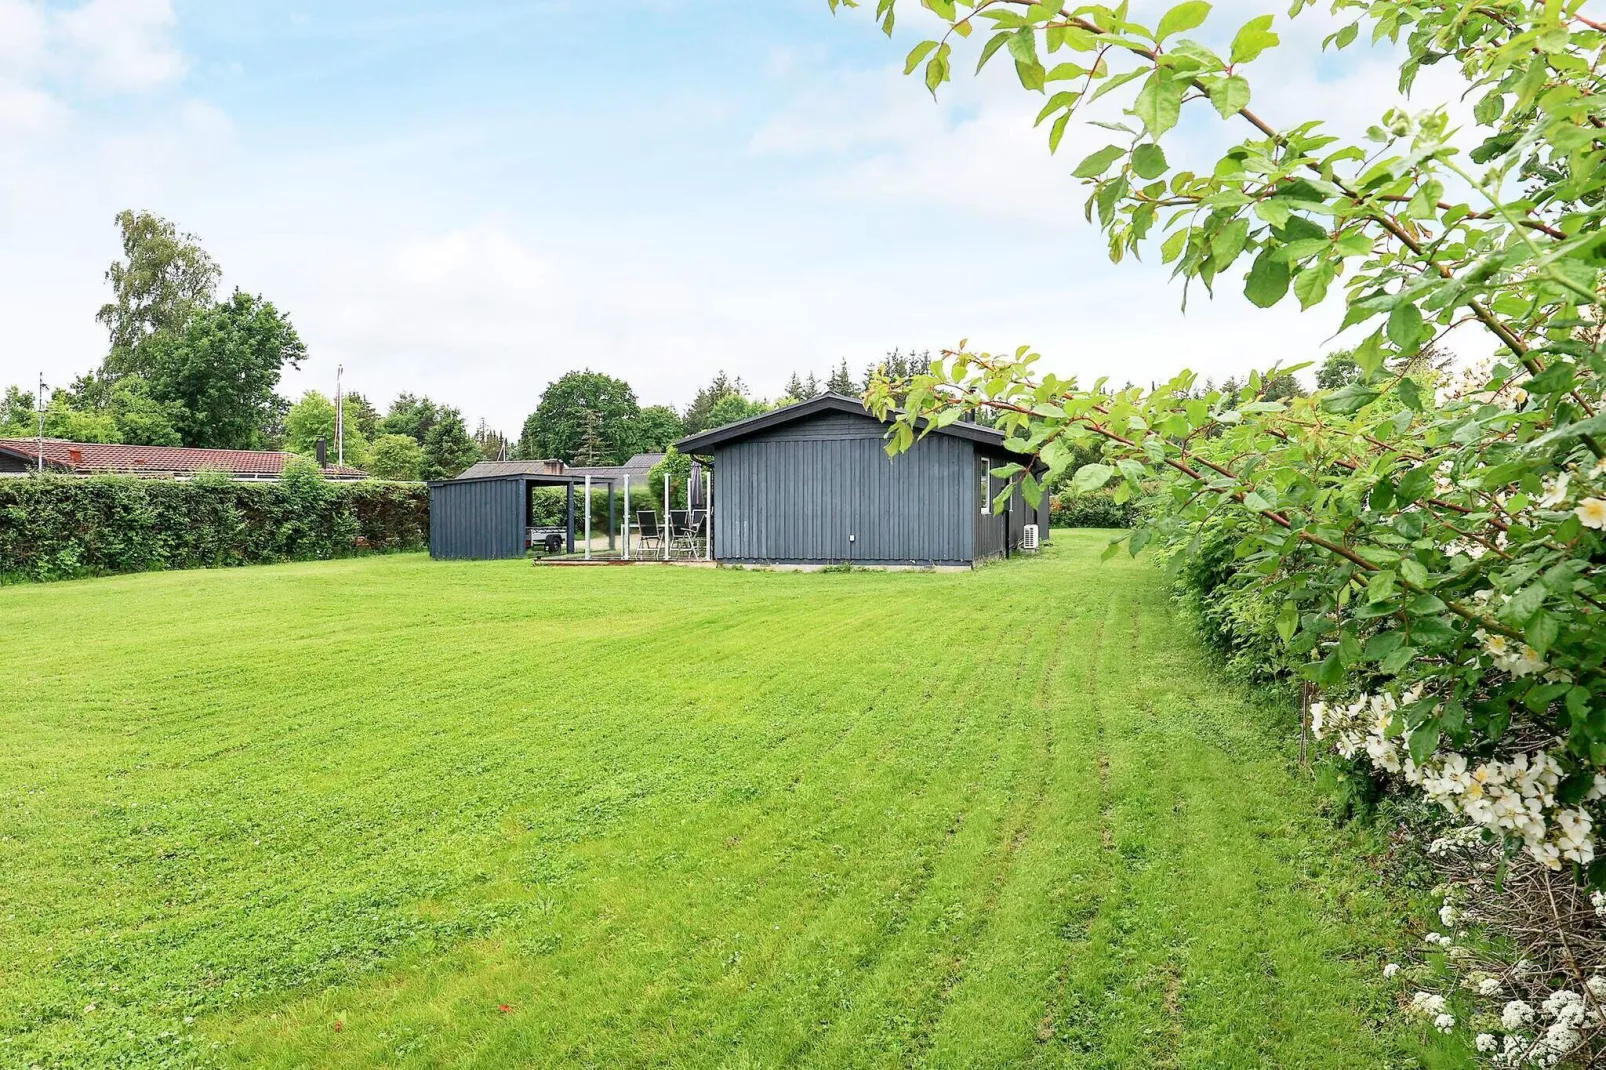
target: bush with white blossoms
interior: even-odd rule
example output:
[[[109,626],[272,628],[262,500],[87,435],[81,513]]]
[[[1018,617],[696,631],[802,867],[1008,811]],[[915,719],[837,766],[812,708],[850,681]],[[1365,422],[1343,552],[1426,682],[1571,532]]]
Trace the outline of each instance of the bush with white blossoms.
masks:
[[[1585,805],[1606,796],[1606,776],[1596,772],[1579,805],[1569,806],[1556,798],[1564,770],[1546,749],[1519,752],[1506,762],[1494,757],[1480,762],[1454,750],[1437,750],[1418,762],[1404,748],[1400,705],[1390,693],[1382,693],[1343,703],[1312,702],[1310,710],[1312,732],[1319,739],[1331,739],[1341,757],[1366,760],[1380,774],[1397,776],[1456,817],[1467,819],[1475,826],[1522,844],[1530,857],[1553,870],[1560,870],[1565,862],[1587,867],[1595,858],[1594,818]],[[1420,702],[1420,692],[1408,693],[1407,702]]]
[[[1155,253],[1198,294],[1239,281],[1250,304],[1328,307],[1341,289],[1353,377],[1312,396],[1290,396],[1286,367],[1250,375],[1244,387],[1222,391],[1188,371],[1147,387],[1086,386],[1047,370],[1027,345],[998,355],[960,344],[910,377],[871,379],[865,404],[890,420],[888,452],[903,452],[931,430],[983,412],[1018,460],[997,467],[999,513],[1017,486],[1034,508],[1049,480],[1144,503],[1142,523],[1118,542],[1135,554],[1152,545],[1184,567],[1219,549],[1209,569],[1181,569],[1202,600],[1243,595],[1265,611],[1236,614],[1233,655],[1276,671],[1291,663],[1324,698],[1323,735],[1391,787],[1428,798],[1473,835],[1449,854],[1474,868],[1448,874],[1463,897],[1443,954],[1460,970],[1461,927],[1517,925],[1490,938],[1521,948],[1533,974],[1490,962],[1482,969],[1535,1015],[1520,1031],[1473,1027],[1499,1044],[1499,1059],[1559,1060],[1562,1047],[1594,1051],[1589,981],[1599,923],[1586,892],[1606,886],[1606,861],[1595,850],[1606,748],[1606,153],[1606,27],[1573,3],[1328,0],[1345,25],[1325,42],[1340,50],[1358,39],[1395,43],[1402,91],[1426,65],[1458,84],[1414,114],[1393,108],[1360,138],[1335,137],[1316,114],[1286,114],[1288,99],[1251,100],[1254,60],[1280,43],[1271,13],[1212,36],[1210,3],[1186,0],[1166,12],[1019,0],[918,0],[933,33],[906,57],[933,93],[951,80],[961,48],[1013,65],[1024,90],[1044,97],[1039,117],[1052,151],[1094,98],[1101,147],[1074,166],[1113,260]],[[1217,159],[1198,157],[1213,136],[1173,140],[1184,110],[1239,133]],[[1431,354],[1451,330],[1464,353],[1482,341],[1488,358],[1444,377]],[[874,10],[888,32],[910,0],[878,0]],[[1046,189],[1033,191],[1045,216],[1076,211]],[[1447,1006],[1425,1017],[1434,1028],[1462,1029]],[[1466,100],[1477,122],[1451,122],[1448,100]],[[1019,197],[1021,191],[963,188],[964,195]],[[1141,319],[1141,306],[1111,314]]]

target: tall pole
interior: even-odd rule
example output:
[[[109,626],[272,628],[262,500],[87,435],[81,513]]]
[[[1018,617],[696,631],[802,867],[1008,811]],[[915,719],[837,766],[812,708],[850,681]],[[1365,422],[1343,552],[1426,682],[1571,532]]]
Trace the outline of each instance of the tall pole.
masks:
[[[584,506],[584,559],[589,561],[591,554],[591,518],[592,477],[588,473],[584,478],[585,501]]]
[[[39,378],[36,404],[38,420],[37,441],[37,472],[42,475],[44,470],[43,443],[44,438],[45,408],[44,399],[45,381],[42,371]]]
[[[342,387],[343,371],[343,365],[337,365],[336,413],[335,418],[335,435],[337,442],[337,466],[344,467],[343,454],[343,391]]]
[[[713,506],[711,486],[712,474],[712,467],[704,468],[705,510],[704,524],[705,528],[705,560],[712,561]]]
[[[661,530],[660,538],[663,559],[668,560],[670,556],[669,545],[672,534],[672,529],[670,525],[670,492],[672,476],[671,470],[666,466],[665,470],[664,489],[663,520],[660,526]]]
[[[630,523],[631,519],[629,499],[630,495],[630,476],[627,471],[624,476],[624,498],[623,507],[624,513],[623,546],[623,556],[625,560],[630,560]]]

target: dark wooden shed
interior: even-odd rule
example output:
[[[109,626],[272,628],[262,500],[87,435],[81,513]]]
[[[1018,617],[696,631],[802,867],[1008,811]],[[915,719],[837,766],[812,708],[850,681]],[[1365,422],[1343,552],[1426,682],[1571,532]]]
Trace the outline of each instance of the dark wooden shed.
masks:
[[[994,514],[987,506],[1003,485],[988,470],[1019,459],[1005,450],[1003,434],[988,427],[960,422],[938,429],[895,458],[884,452],[887,425],[870,414],[857,398],[828,393],[810,400],[688,437],[676,445],[681,452],[710,458],[713,470],[713,556],[721,562],[763,564],[966,565],[1018,549],[1025,525],[1036,522],[1043,538],[1048,534],[1048,500],[1034,512],[1017,488],[1006,514]]]
[[[574,488],[586,483],[586,476],[529,471],[430,482],[430,554],[437,559],[495,559],[523,557],[527,549],[532,516],[532,489],[541,486],[567,487],[565,552],[574,553],[576,512]],[[592,489],[606,487],[609,543],[612,547],[616,521],[613,479],[591,476]]]

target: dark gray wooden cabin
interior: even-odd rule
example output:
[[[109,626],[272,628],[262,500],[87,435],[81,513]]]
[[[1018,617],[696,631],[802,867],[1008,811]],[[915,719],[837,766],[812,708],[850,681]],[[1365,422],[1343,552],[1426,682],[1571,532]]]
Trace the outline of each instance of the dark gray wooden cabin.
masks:
[[[713,556],[724,563],[771,564],[962,565],[1010,553],[1019,546],[1024,525],[1036,522],[1044,539],[1048,531],[1048,497],[1034,514],[1017,489],[1006,514],[994,514],[988,506],[1003,484],[988,471],[1017,458],[1004,449],[1002,433],[987,427],[961,422],[938,429],[895,458],[884,452],[887,425],[867,412],[858,399],[828,392],[811,400],[691,436],[676,444],[680,452],[710,458],[713,470]]]
[[[530,548],[528,538],[532,521],[532,491],[539,487],[566,487],[565,552],[574,554],[576,541],[576,517],[575,488],[586,483],[583,475],[549,473],[536,467],[545,462],[526,462],[531,470],[518,472],[518,464],[509,462],[507,472],[430,482],[430,551],[432,558],[474,560],[519,558]],[[609,548],[614,547],[615,497],[612,479],[592,477],[593,490],[605,489]]]

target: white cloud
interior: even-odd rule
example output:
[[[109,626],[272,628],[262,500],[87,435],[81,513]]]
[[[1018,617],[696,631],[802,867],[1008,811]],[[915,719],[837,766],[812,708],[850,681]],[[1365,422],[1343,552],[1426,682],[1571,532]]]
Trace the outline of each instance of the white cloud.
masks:
[[[46,20],[40,8],[23,0],[0,0],[0,76],[15,76],[37,68],[43,61],[47,36]]]
[[[88,84],[106,91],[143,91],[179,78],[185,69],[183,57],[170,38],[175,19],[170,0],[93,0],[61,14],[56,21],[60,47],[67,61]]]
[[[184,59],[172,39],[175,17],[169,0],[91,0],[73,9],[52,9],[32,0],[0,0],[0,134],[40,134],[64,122],[70,110],[64,98],[72,89],[82,86],[105,92],[142,92],[176,80],[184,73]]]
[[[0,138],[7,134],[36,135],[57,129],[70,118],[70,111],[64,104],[48,93],[33,87],[0,81]]]
[[[1007,55],[1002,53],[973,78],[974,55],[955,55],[953,80],[934,103],[917,76],[903,76],[900,65],[871,70],[817,68],[797,95],[758,129],[748,145],[751,153],[797,161],[798,185],[847,205],[856,202],[922,215],[955,234],[951,264],[909,264],[902,276],[883,282],[887,291],[941,285],[937,277],[965,279],[962,304],[929,309],[931,324],[954,323],[954,333],[996,350],[1033,342],[1053,367],[1138,381],[1166,378],[1184,364],[1219,377],[1257,366],[1302,362],[1347,342],[1331,338],[1342,317],[1342,289],[1336,286],[1323,307],[1301,314],[1291,298],[1270,312],[1250,306],[1231,277],[1219,280],[1213,300],[1195,283],[1186,315],[1180,313],[1181,286],[1157,265],[1109,263],[1102,234],[1082,214],[1088,188],[1068,174],[1087,153],[1125,136],[1088,125],[1088,119],[1129,122],[1111,103],[1136,91],[1116,91],[1076,118],[1054,157],[1048,154],[1046,127],[1032,127],[1042,96],[1021,90]],[[1409,100],[1397,91],[1399,52],[1387,45],[1320,53],[1320,41],[1344,22],[1312,8],[1296,19],[1276,21],[1284,42],[1245,69],[1257,93],[1250,106],[1275,127],[1320,119],[1329,132],[1356,139],[1391,106],[1417,111],[1446,105],[1459,123],[1470,124],[1469,106],[1455,99],[1462,86],[1452,70],[1424,69]],[[1183,125],[1164,142],[1173,167],[1207,169],[1228,146],[1255,133],[1239,120],[1223,121],[1204,103],[1185,108]],[[993,236],[1031,234],[1044,248],[1058,248],[1023,265],[972,254],[989,240],[975,237],[977,222]],[[1256,4],[1244,0],[1218,4],[1201,38],[1222,52],[1239,25],[1261,12]],[[1018,281],[1009,297],[989,300],[988,274]],[[1462,332],[1453,341],[1480,353],[1488,345],[1474,333]],[[1144,254],[1158,261],[1158,242]]]

